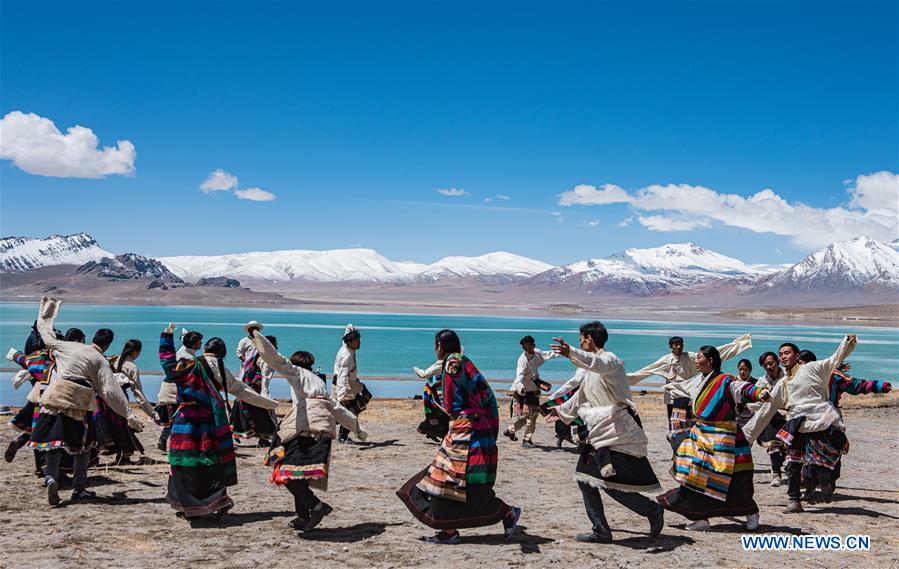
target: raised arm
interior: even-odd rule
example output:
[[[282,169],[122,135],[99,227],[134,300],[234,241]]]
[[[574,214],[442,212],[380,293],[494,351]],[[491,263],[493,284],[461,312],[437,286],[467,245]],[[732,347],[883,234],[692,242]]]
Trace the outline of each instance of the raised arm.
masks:
[[[855,335],[849,335],[845,336],[833,354],[826,359],[808,363],[802,365],[812,366],[817,374],[826,374],[825,377],[829,380],[834,369],[842,363],[844,359],[850,355],[855,348],[857,343],[857,339]]]
[[[256,349],[263,361],[269,366],[277,372],[283,375],[287,375],[293,373],[294,366],[282,355],[277,351],[268,339],[260,333],[257,329],[252,328],[252,344]]]
[[[59,300],[47,297],[43,297],[41,301],[37,323],[37,329],[45,345],[49,348],[58,350],[67,342],[57,339],[53,326],[55,319],[59,312],[60,302]]]
[[[716,347],[723,362],[738,355],[752,347],[751,332],[738,337],[730,343]]]
[[[413,370],[419,378],[424,379],[428,379],[442,371],[443,365],[443,360],[436,360],[432,365],[427,368],[423,370],[413,366]]]
[[[729,386],[732,399],[737,403],[745,404],[767,400],[769,396],[769,391],[763,387],[759,387],[752,383],[739,380],[732,380]]]
[[[584,379],[586,373],[584,369],[578,368],[575,373],[575,375],[564,383],[547,397],[551,400],[557,398],[577,388],[579,388]]]
[[[174,371],[177,364],[176,352],[174,344],[173,329],[171,324],[160,336],[159,353],[159,357],[161,365],[165,374],[166,379],[174,379]]]

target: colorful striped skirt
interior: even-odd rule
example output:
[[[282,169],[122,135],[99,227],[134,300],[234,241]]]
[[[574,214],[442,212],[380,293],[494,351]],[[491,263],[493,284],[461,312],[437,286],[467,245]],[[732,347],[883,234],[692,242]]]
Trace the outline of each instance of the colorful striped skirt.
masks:
[[[738,430],[734,421],[714,423],[697,422],[675,452],[673,475],[681,486],[720,501],[727,501],[730,484],[735,473],[745,471],[752,472],[753,468],[751,449],[742,432]]]

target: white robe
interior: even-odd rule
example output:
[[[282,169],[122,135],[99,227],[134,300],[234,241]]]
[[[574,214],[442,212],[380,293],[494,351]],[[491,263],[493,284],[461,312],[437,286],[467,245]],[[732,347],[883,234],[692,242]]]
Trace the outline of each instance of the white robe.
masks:
[[[523,395],[527,392],[539,391],[536,381],[540,379],[539,374],[539,368],[547,361],[560,355],[550,351],[535,350],[533,354],[529,355],[523,351],[518,359],[516,369],[516,375],[510,389],[519,395]]]
[[[569,424],[577,417],[583,418],[588,430],[586,442],[596,449],[606,447],[639,458],[647,456],[647,439],[642,429],[628,411],[627,407],[636,408],[630,397],[630,385],[621,359],[613,353],[602,350],[590,353],[571,347],[570,358],[573,364],[586,371],[577,394],[555,409],[560,418]]]

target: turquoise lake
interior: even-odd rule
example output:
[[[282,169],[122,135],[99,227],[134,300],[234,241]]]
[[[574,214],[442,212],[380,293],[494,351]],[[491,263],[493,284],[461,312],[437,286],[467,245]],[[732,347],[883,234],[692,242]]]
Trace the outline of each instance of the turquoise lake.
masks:
[[[351,321],[363,333],[362,346],[357,356],[360,377],[384,376],[413,378],[412,366],[426,367],[434,361],[433,338],[438,329],[453,328],[460,336],[466,352],[485,376],[501,390],[511,381],[520,350],[519,339],[527,333],[535,337],[539,347],[547,350],[552,337],[560,335],[576,344],[579,325],[584,319],[326,312],[303,312],[274,309],[63,304],[55,327],[63,330],[78,326],[90,338],[99,327],[112,328],[117,336],[108,354],[116,354],[130,337],[140,339],[145,347],[137,365],[144,372],[161,372],[157,357],[159,334],[169,322],[204,333],[204,341],[217,335],[226,341],[230,353],[225,364],[235,372],[239,362],[232,352],[243,335],[242,325],[253,318],[265,324],[265,333],[277,336],[282,354],[301,349],[313,353],[323,372],[330,374],[345,326]],[[739,357],[750,358],[758,373],[757,357],[764,351],[775,351],[782,342],[791,341],[823,358],[831,354],[845,333],[859,334],[859,345],[848,361],[852,364],[852,376],[893,381],[899,368],[899,329],[844,325],[836,326],[732,324],[712,324],[677,322],[603,320],[611,335],[606,348],[618,354],[631,372],[668,353],[667,338],[672,335],[682,335],[690,352],[705,344],[720,345],[747,331],[753,333],[753,348]],[[10,347],[22,349],[37,313],[37,303],[0,303],[0,343],[4,355]],[[421,381],[375,381],[368,386],[377,397],[406,397],[421,391]],[[555,384],[573,376],[574,368],[566,359],[548,361],[541,369],[541,376]],[[0,404],[22,404],[27,390],[12,390],[8,372],[0,377]],[[143,379],[148,397],[155,399],[159,377],[147,376]],[[273,380],[273,395],[286,398],[288,393],[284,380]],[[725,371],[736,373],[736,359],[725,363]],[[5,360],[2,366],[10,370],[16,365]]]

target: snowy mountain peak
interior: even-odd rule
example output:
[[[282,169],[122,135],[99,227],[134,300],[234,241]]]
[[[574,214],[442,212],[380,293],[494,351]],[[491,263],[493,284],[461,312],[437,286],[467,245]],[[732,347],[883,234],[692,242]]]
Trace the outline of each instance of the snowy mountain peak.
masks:
[[[114,257],[113,253],[103,250],[93,238],[85,232],[69,235],[52,235],[46,238],[12,237],[5,237],[0,240],[0,272],[15,272],[28,270],[46,266],[61,265],[81,265],[90,261],[98,261],[105,257]]]
[[[835,242],[823,249],[809,255],[800,262],[765,282],[762,286],[769,288],[804,290],[826,290],[837,292],[863,288],[872,288],[885,287],[891,289],[899,289],[899,251],[890,246],[879,242],[866,236],[861,236],[847,241]]]

